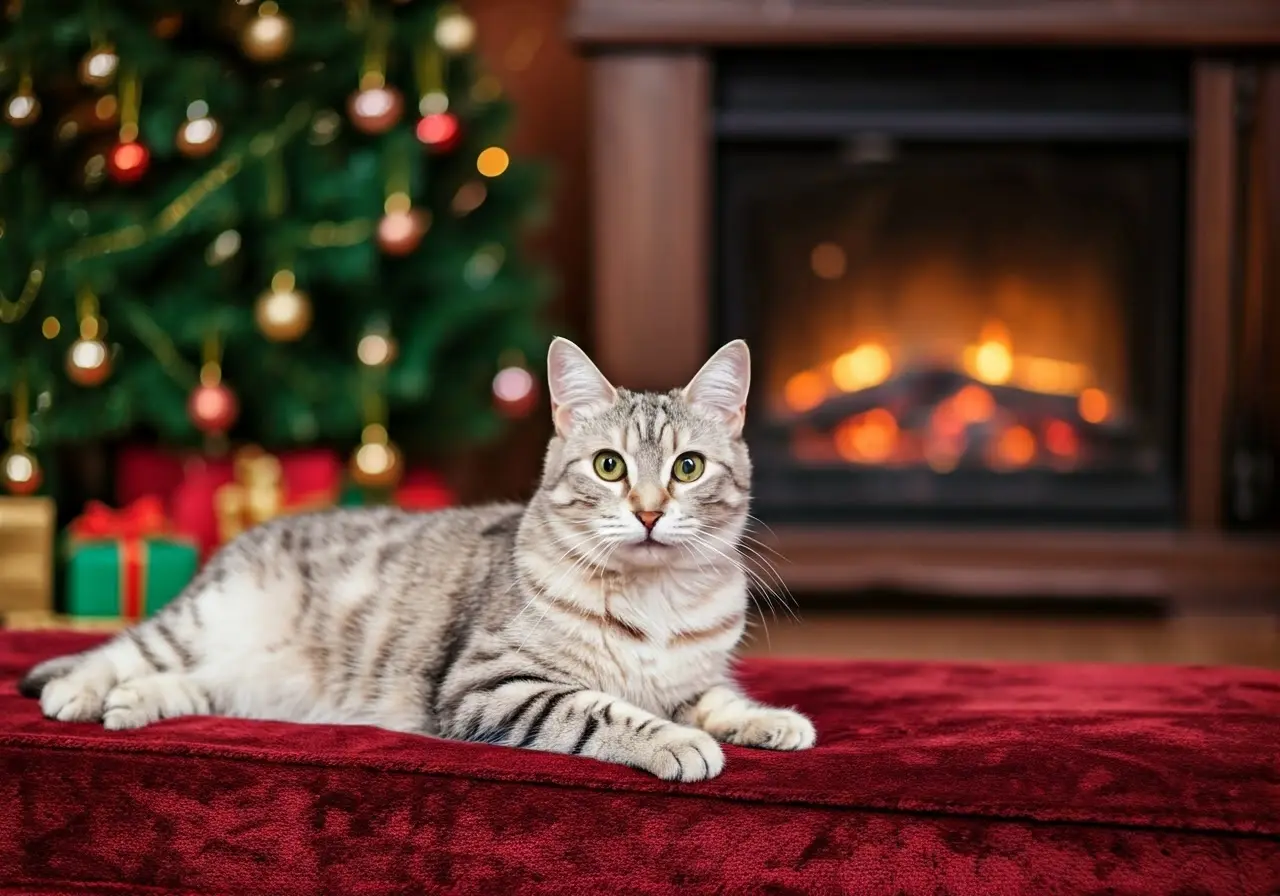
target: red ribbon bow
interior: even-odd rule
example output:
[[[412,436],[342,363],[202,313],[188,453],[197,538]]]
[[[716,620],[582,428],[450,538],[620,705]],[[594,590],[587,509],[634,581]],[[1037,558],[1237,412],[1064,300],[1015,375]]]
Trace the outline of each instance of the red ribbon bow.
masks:
[[[142,618],[145,600],[147,559],[145,539],[167,534],[170,527],[160,498],[153,496],[145,496],[118,511],[96,501],[89,502],[82,515],[75,519],[69,527],[73,539],[83,541],[115,540],[119,542],[120,589],[120,612],[125,619],[134,620]]]
[[[87,504],[84,513],[71,523],[70,530],[73,537],[84,540],[139,539],[163,535],[169,531],[169,523],[162,503],[157,496],[144,496],[122,509],[116,510],[100,502],[92,501]]]

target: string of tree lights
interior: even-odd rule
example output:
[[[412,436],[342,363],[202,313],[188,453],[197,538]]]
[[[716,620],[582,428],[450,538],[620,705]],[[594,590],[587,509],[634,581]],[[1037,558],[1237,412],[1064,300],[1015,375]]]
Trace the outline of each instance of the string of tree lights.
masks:
[[[522,230],[541,213],[540,169],[510,157],[503,143],[512,110],[474,53],[475,25],[460,8],[433,0],[155,0],[125,4],[71,0],[8,0],[0,41],[0,392],[7,414],[0,478],[12,493],[37,491],[55,445],[149,430],[173,445],[244,441],[275,448],[324,443],[348,446],[357,482],[393,484],[409,447],[439,449],[491,436],[507,417],[529,413],[537,390],[526,364],[546,347],[537,312],[549,280],[518,251]]]

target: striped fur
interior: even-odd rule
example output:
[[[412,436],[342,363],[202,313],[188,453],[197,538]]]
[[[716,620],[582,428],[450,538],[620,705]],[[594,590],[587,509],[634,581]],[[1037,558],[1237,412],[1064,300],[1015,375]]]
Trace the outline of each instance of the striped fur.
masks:
[[[386,508],[336,510],[276,520],[245,534],[218,553],[178,599],[155,616],[94,650],[40,664],[21,683],[22,694],[39,697],[45,715],[62,721],[96,721],[120,730],[193,713],[334,724],[370,724],[401,731],[587,756],[640,768],[667,779],[691,781],[715,776],[724,764],[718,741],[776,749],[800,749],[814,744],[813,726],[797,712],[760,706],[736,691],[730,676],[731,652],[744,630],[747,592],[737,548],[747,516],[750,463],[740,428],[748,374],[745,346],[737,342],[721,350],[686,389],[660,395],[613,389],[578,348],[558,339],[548,362],[557,433],[549,445],[541,486],[531,502],[417,514]],[[594,455],[604,448],[619,453],[628,471],[620,481],[606,482],[593,470]],[[677,481],[671,472],[677,457],[691,450],[705,457],[705,473],[694,482]],[[637,511],[662,513],[649,533]]]

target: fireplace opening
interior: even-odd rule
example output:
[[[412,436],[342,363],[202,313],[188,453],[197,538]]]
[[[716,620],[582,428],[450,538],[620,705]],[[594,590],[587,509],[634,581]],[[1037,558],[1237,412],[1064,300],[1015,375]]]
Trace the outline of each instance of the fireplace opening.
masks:
[[[721,68],[718,148],[721,319],[727,335],[747,335],[754,348],[756,372],[750,420],[759,513],[767,519],[1164,524],[1177,518],[1183,188],[1187,155],[1185,73],[1174,60],[1117,67],[1100,58],[970,56],[951,51],[913,59],[833,56],[725,59]]]

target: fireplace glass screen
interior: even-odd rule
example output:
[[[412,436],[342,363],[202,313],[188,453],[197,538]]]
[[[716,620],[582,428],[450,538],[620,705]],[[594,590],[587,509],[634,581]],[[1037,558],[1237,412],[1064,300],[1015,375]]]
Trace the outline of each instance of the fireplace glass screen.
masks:
[[[757,373],[751,426],[756,459],[758,501],[767,514],[792,518],[876,518],[1130,522],[1172,518],[1176,496],[1177,316],[1181,258],[1178,252],[1182,165],[1179,152],[1166,146],[904,144],[871,139],[833,147],[734,146],[722,159],[728,194],[725,253],[727,301],[740,303],[727,317],[752,338]]]

